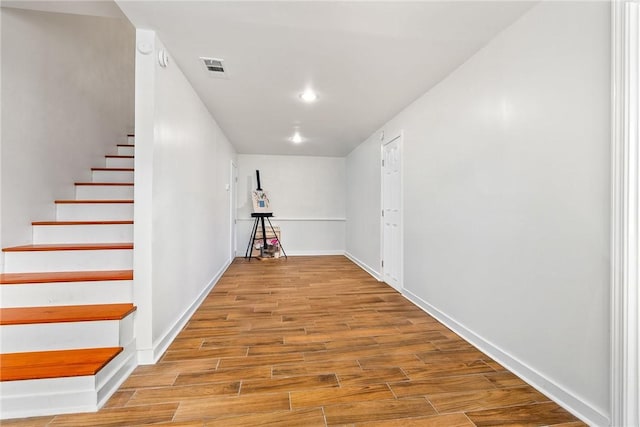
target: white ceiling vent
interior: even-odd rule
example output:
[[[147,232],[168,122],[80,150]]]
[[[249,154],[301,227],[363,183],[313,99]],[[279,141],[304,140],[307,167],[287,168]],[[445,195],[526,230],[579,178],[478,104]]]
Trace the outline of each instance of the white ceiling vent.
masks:
[[[223,59],[203,57],[199,57],[208,72],[210,76],[221,78],[228,78],[226,70]]]

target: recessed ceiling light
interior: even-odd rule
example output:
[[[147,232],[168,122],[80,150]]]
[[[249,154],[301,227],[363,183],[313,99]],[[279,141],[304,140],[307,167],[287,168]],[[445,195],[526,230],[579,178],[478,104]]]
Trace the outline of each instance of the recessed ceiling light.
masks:
[[[308,89],[299,95],[300,99],[304,101],[305,102],[310,103],[315,101],[318,99],[318,95],[312,90]]]
[[[297,144],[302,142],[302,138],[299,132],[294,132],[296,133],[292,136],[291,141]]]

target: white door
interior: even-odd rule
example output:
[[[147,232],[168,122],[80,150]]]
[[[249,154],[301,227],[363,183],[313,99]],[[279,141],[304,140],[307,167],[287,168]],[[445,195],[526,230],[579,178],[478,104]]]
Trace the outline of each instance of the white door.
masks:
[[[237,193],[238,173],[238,169],[235,163],[232,162],[231,165],[230,204],[231,238],[231,261],[237,254]]]
[[[383,145],[382,154],[383,159],[382,166],[382,216],[383,229],[382,250],[383,259],[382,263],[383,281],[398,290],[402,288],[402,222],[401,177],[402,173],[401,166],[401,137],[399,136]]]

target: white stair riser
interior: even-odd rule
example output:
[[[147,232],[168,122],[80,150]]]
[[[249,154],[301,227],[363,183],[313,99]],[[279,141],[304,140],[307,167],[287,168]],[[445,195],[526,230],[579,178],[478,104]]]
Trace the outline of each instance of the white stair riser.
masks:
[[[84,322],[45,323],[21,325],[4,325],[0,327],[0,339],[3,344],[2,353],[8,353],[75,349],[82,348],[117,347],[132,340],[133,332],[133,313],[121,320],[88,321]]]
[[[127,139],[127,144],[134,145],[135,143],[135,137],[133,136],[128,136]]]
[[[131,146],[118,146],[117,149],[117,155],[124,155],[131,156],[135,155],[135,148],[132,144]]]
[[[58,221],[82,221],[133,220],[133,203],[89,203],[85,204],[81,203],[74,203],[68,204],[56,204],[56,217]]]
[[[134,172],[130,171],[115,171],[94,170],[92,173],[92,182],[122,182],[129,183],[134,182]]]
[[[99,250],[68,250],[44,251],[5,252],[5,273],[30,272],[52,272],[77,271],[122,270],[132,269],[133,261],[133,249],[101,249]]]
[[[133,241],[133,224],[102,224],[100,225],[49,225],[33,226],[33,244],[39,244],[72,243],[124,243]]]
[[[133,185],[97,185],[93,186],[89,185],[76,185],[75,190],[75,200],[133,200],[134,196],[134,189]]]
[[[97,411],[95,385],[95,376],[82,376],[80,377],[72,377],[16,381],[0,382],[0,400],[1,406],[0,419],[7,419],[70,413],[92,412]]]
[[[134,159],[132,158],[119,158],[107,157],[106,160],[106,167],[109,168],[133,168],[134,166]]]
[[[126,379],[136,366],[135,349],[135,340],[131,340],[119,354],[94,376],[87,376],[0,382],[0,419],[20,418],[70,413],[91,412],[97,411]]]
[[[133,296],[133,280],[121,280],[119,281],[99,281],[77,282],[43,283],[30,284],[0,285],[0,307],[4,308],[15,307],[46,306],[100,304],[131,303]]]

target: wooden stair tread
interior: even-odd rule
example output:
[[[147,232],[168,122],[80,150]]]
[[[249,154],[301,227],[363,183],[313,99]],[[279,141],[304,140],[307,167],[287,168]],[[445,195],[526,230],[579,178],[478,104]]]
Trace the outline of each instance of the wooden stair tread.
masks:
[[[55,204],[114,204],[112,203],[119,204],[129,204],[134,203],[134,200],[121,200],[117,199],[109,200],[95,200],[89,199],[87,200],[55,200]]]
[[[108,270],[106,271],[84,271],[62,272],[17,273],[6,273],[0,274],[0,285],[8,285],[32,283],[49,283],[72,282],[107,281],[120,280],[133,280],[133,270]]]
[[[120,147],[133,147],[136,145],[132,144],[118,144],[115,146]]]
[[[134,170],[134,168],[91,168],[92,171],[122,171],[133,172]]]
[[[111,182],[107,183],[95,182],[76,182],[75,185],[78,186],[132,186],[135,184],[133,183],[125,183]]]
[[[120,225],[133,224],[133,220],[115,220],[111,221],[38,221],[32,222],[32,225],[37,226],[55,226],[78,225]]]
[[[42,244],[26,245],[4,248],[3,247],[3,252],[19,252],[42,251],[75,250],[94,250],[127,249],[133,249],[133,243],[102,243],[78,244],[72,243],[74,244]]]
[[[120,320],[137,309],[132,303],[126,303],[124,304],[108,304],[86,305],[60,306],[27,307],[7,308],[0,309],[0,325],[16,325],[50,323],[60,323],[90,321]]]
[[[105,155],[106,158],[121,158],[132,159],[135,157],[131,155]]]
[[[0,381],[11,381],[82,376],[94,375],[108,363],[123,351],[123,347],[113,347],[109,348],[100,348],[65,350],[32,352],[0,354]]]

